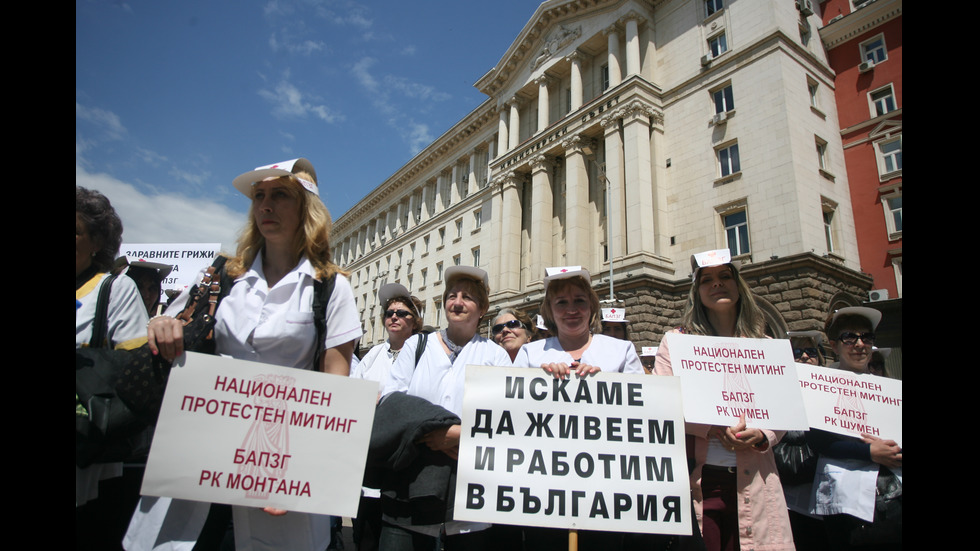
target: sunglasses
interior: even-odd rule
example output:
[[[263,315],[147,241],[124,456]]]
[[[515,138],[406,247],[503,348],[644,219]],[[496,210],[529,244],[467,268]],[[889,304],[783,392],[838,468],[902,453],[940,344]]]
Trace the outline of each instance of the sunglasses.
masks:
[[[412,317],[414,315],[409,311],[401,309],[396,310],[392,309],[385,310],[384,318],[388,318],[394,316],[404,319]]]
[[[839,337],[839,340],[845,344],[851,346],[855,345],[859,339],[866,345],[874,345],[875,341],[875,333],[869,332],[860,334],[851,332],[842,332]]]
[[[818,353],[817,348],[807,347],[809,348],[794,348],[793,351],[795,359],[799,359],[805,354],[811,358],[817,357]]]
[[[513,330],[520,328],[526,328],[521,321],[515,319],[503,323],[497,324],[492,327],[492,334],[495,335],[500,333],[506,328]]]

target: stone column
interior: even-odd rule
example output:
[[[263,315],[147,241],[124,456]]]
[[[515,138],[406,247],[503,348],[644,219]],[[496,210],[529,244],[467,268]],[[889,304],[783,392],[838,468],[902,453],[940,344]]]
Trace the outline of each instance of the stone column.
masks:
[[[409,195],[408,204],[408,218],[406,226],[406,230],[410,229],[416,226],[417,223],[416,218],[416,212],[418,209],[417,199],[417,195],[413,192]]]
[[[625,237],[626,216],[624,199],[625,195],[623,149],[623,142],[620,132],[619,117],[615,115],[607,115],[599,120],[604,130],[604,137],[607,185],[609,186],[607,222],[610,230],[609,234],[608,253],[610,261],[622,257],[626,248]]]
[[[501,155],[508,151],[509,140],[508,137],[508,111],[505,104],[501,105],[499,112],[498,133],[497,150]]]
[[[510,114],[508,126],[509,130],[509,135],[508,150],[512,150],[517,147],[519,143],[520,127],[520,113],[519,115],[520,100],[516,95],[508,101]]]
[[[428,181],[423,186],[421,192],[421,213],[419,219],[420,223],[424,222],[429,219],[431,214],[429,211],[429,199],[431,192],[431,187]]]
[[[640,61],[640,43],[638,33],[638,25],[643,21],[643,17],[633,11],[625,16],[626,36],[626,78],[640,73],[641,68]]]
[[[520,287],[521,249],[521,242],[520,235],[521,231],[522,213],[520,202],[520,177],[512,171],[503,175],[501,182],[502,207],[499,219],[501,227],[500,240],[500,278],[498,282],[499,290],[503,292],[518,292]]]
[[[581,64],[582,54],[575,50],[564,58],[571,64],[570,88],[571,90],[571,112],[578,110],[583,105],[583,88]]]
[[[549,126],[549,108],[550,104],[548,87],[552,79],[546,75],[542,75],[535,80],[539,87],[538,104],[538,110],[537,129],[539,133]]]
[[[630,184],[626,186],[627,244],[627,254],[655,251],[655,235],[653,219],[653,198],[650,135],[650,117],[656,113],[652,107],[636,99],[622,110],[625,170],[626,180]]]
[[[553,199],[552,170],[554,162],[543,155],[536,155],[531,160],[532,173],[531,208],[531,219],[530,274],[529,281],[538,281],[544,277],[545,268],[554,265],[552,240],[553,232],[552,224],[553,216]]]
[[[480,151],[479,146],[471,152],[469,156],[468,174],[467,191],[467,195],[477,192],[479,189],[479,185],[477,181],[477,174],[476,172],[478,155]]]
[[[384,220],[383,235],[386,242],[388,240],[397,235],[391,231],[395,225],[392,222],[392,216],[393,210],[389,207],[385,212],[384,216]]]
[[[617,25],[612,25],[604,30],[607,36],[609,85],[610,88],[614,87],[621,83],[622,79],[620,60],[619,43],[619,35]]]
[[[565,192],[566,208],[566,257],[565,265],[580,265],[594,272],[590,261],[592,244],[595,239],[595,228],[592,227],[588,204],[589,183],[584,150],[587,141],[579,135],[574,135],[561,143],[565,151],[566,175],[566,188]]]
[[[459,169],[460,161],[455,161],[452,166],[450,175],[451,187],[450,204],[457,204],[465,195],[465,191],[461,196],[460,191],[460,183],[461,175]]]
[[[404,232],[408,229],[405,224],[405,203],[403,199],[397,203],[395,211],[395,231],[400,234]]]
[[[439,213],[445,210],[445,195],[447,191],[446,181],[448,178],[446,172],[440,172],[436,178],[434,184],[435,188],[434,203],[434,213]]]

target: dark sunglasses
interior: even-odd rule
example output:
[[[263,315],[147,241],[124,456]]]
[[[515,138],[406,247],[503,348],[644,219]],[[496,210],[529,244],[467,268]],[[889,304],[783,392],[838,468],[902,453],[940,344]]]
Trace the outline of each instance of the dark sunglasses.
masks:
[[[808,357],[813,358],[817,357],[818,353],[817,348],[807,347],[809,348],[794,348],[793,351],[795,359],[800,359],[805,353]]]
[[[515,319],[503,323],[497,324],[492,327],[492,334],[495,335],[500,333],[506,328],[513,330],[520,328],[526,328],[521,321]]]
[[[385,311],[384,318],[388,318],[397,315],[397,317],[404,319],[409,318],[413,316],[412,312],[406,310],[400,309],[397,310],[389,309]]]
[[[865,344],[870,346],[875,344],[875,333],[870,332],[859,334],[851,332],[842,332],[839,337],[839,340],[845,344],[850,346],[855,345],[858,339],[859,339]]]

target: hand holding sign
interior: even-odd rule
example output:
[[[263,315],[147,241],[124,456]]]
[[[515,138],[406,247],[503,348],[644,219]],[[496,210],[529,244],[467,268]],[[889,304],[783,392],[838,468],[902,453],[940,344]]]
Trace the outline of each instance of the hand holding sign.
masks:
[[[870,444],[870,452],[872,461],[892,469],[902,468],[902,450],[894,440],[886,440],[867,434],[862,434],[862,440],[866,443]]]

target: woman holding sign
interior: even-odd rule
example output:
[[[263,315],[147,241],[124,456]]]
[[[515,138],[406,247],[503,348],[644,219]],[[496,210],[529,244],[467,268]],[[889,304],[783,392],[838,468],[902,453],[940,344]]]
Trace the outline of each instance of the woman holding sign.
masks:
[[[390,395],[402,392],[425,400],[459,417],[462,411],[466,366],[470,364],[493,366],[510,366],[510,358],[504,349],[478,334],[479,323],[489,308],[488,274],[479,268],[463,266],[453,266],[445,270],[445,291],[442,298],[448,327],[432,334],[409,339],[405,342],[384,386],[381,409],[391,399]],[[387,550],[432,550],[441,534],[447,549],[488,549],[487,524],[445,519],[445,507],[438,516],[446,522],[421,524],[415,520],[423,517],[423,513],[413,507],[413,503],[425,502],[432,503],[434,499],[413,501],[410,496],[400,495],[387,506],[383,497],[385,521],[381,533],[380,548]],[[419,441],[438,454],[425,456],[426,465],[447,466],[455,474],[458,454],[461,426],[455,424],[423,434]],[[406,478],[423,471],[410,468],[398,473],[404,486],[421,490],[427,481],[417,478],[410,481]],[[447,503],[452,503],[453,496],[440,496]]]
[[[632,343],[602,334],[599,319],[601,313],[599,299],[592,286],[589,272],[578,266],[547,268],[544,282],[546,289],[540,310],[545,323],[554,336],[523,345],[513,365],[542,369],[557,378],[584,377],[601,371],[644,374],[642,365]],[[560,549],[565,547],[568,536],[565,530],[545,528],[525,528],[527,549]],[[582,549],[615,549],[622,547],[622,534],[610,532],[584,531],[579,533]]]
[[[820,455],[814,493],[816,512],[825,516],[828,536],[835,549],[902,549],[902,450],[895,441],[864,434],[860,439],[811,428],[807,441]],[[827,319],[826,332],[840,361],[828,367],[869,375],[869,364],[875,339],[874,332],[883,315],[877,310],[865,307],[848,307],[837,310]],[[861,408],[859,400],[855,398],[854,409]]]
[[[332,220],[320,198],[315,171],[308,160],[301,158],[256,169],[234,178],[233,186],[251,200],[249,219],[240,237],[236,256],[228,259],[224,285],[233,285],[216,310],[214,335],[217,353],[234,358],[348,376],[355,342],[362,334],[350,284],[330,258],[329,235]],[[237,549],[292,549],[322,551],[330,542],[330,516],[233,506],[234,541]],[[186,291],[168,308],[167,315],[156,316],[147,326],[151,351],[171,360],[183,353],[183,323],[171,316],[182,311],[189,298]],[[330,293],[325,305],[322,359],[315,361],[318,345],[313,308],[315,291],[319,288],[322,280]],[[137,512],[129,536],[136,535],[128,549],[143,548],[139,543],[157,542],[152,530],[152,512],[145,517],[143,527],[134,532],[143,506]],[[214,508],[196,549],[206,544],[203,540],[215,535],[221,540],[228,521],[215,521]],[[275,446],[282,430],[264,430],[265,446]],[[185,525],[201,527],[200,521],[180,519]],[[170,519],[181,502],[173,500]],[[165,532],[170,526],[155,526]]]
[[[687,423],[688,449],[693,451],[693,469],[691,473],[692,497],[707,551],[742,549],[763,549],[771,551],[792,551],[794,547],[787,509],[771,449],[782,433],[746,427],[744,416],[735,426],[727,427]],[[669,347],[669,334],[678,332],[705,336],[765,338],[763,317],[746,283],[731,260],[729,249],[722,249],[692,255],[693,280],[688,305],[681,327],[666,334],[659,347],[655,367],[657,375],[673,375]]]

